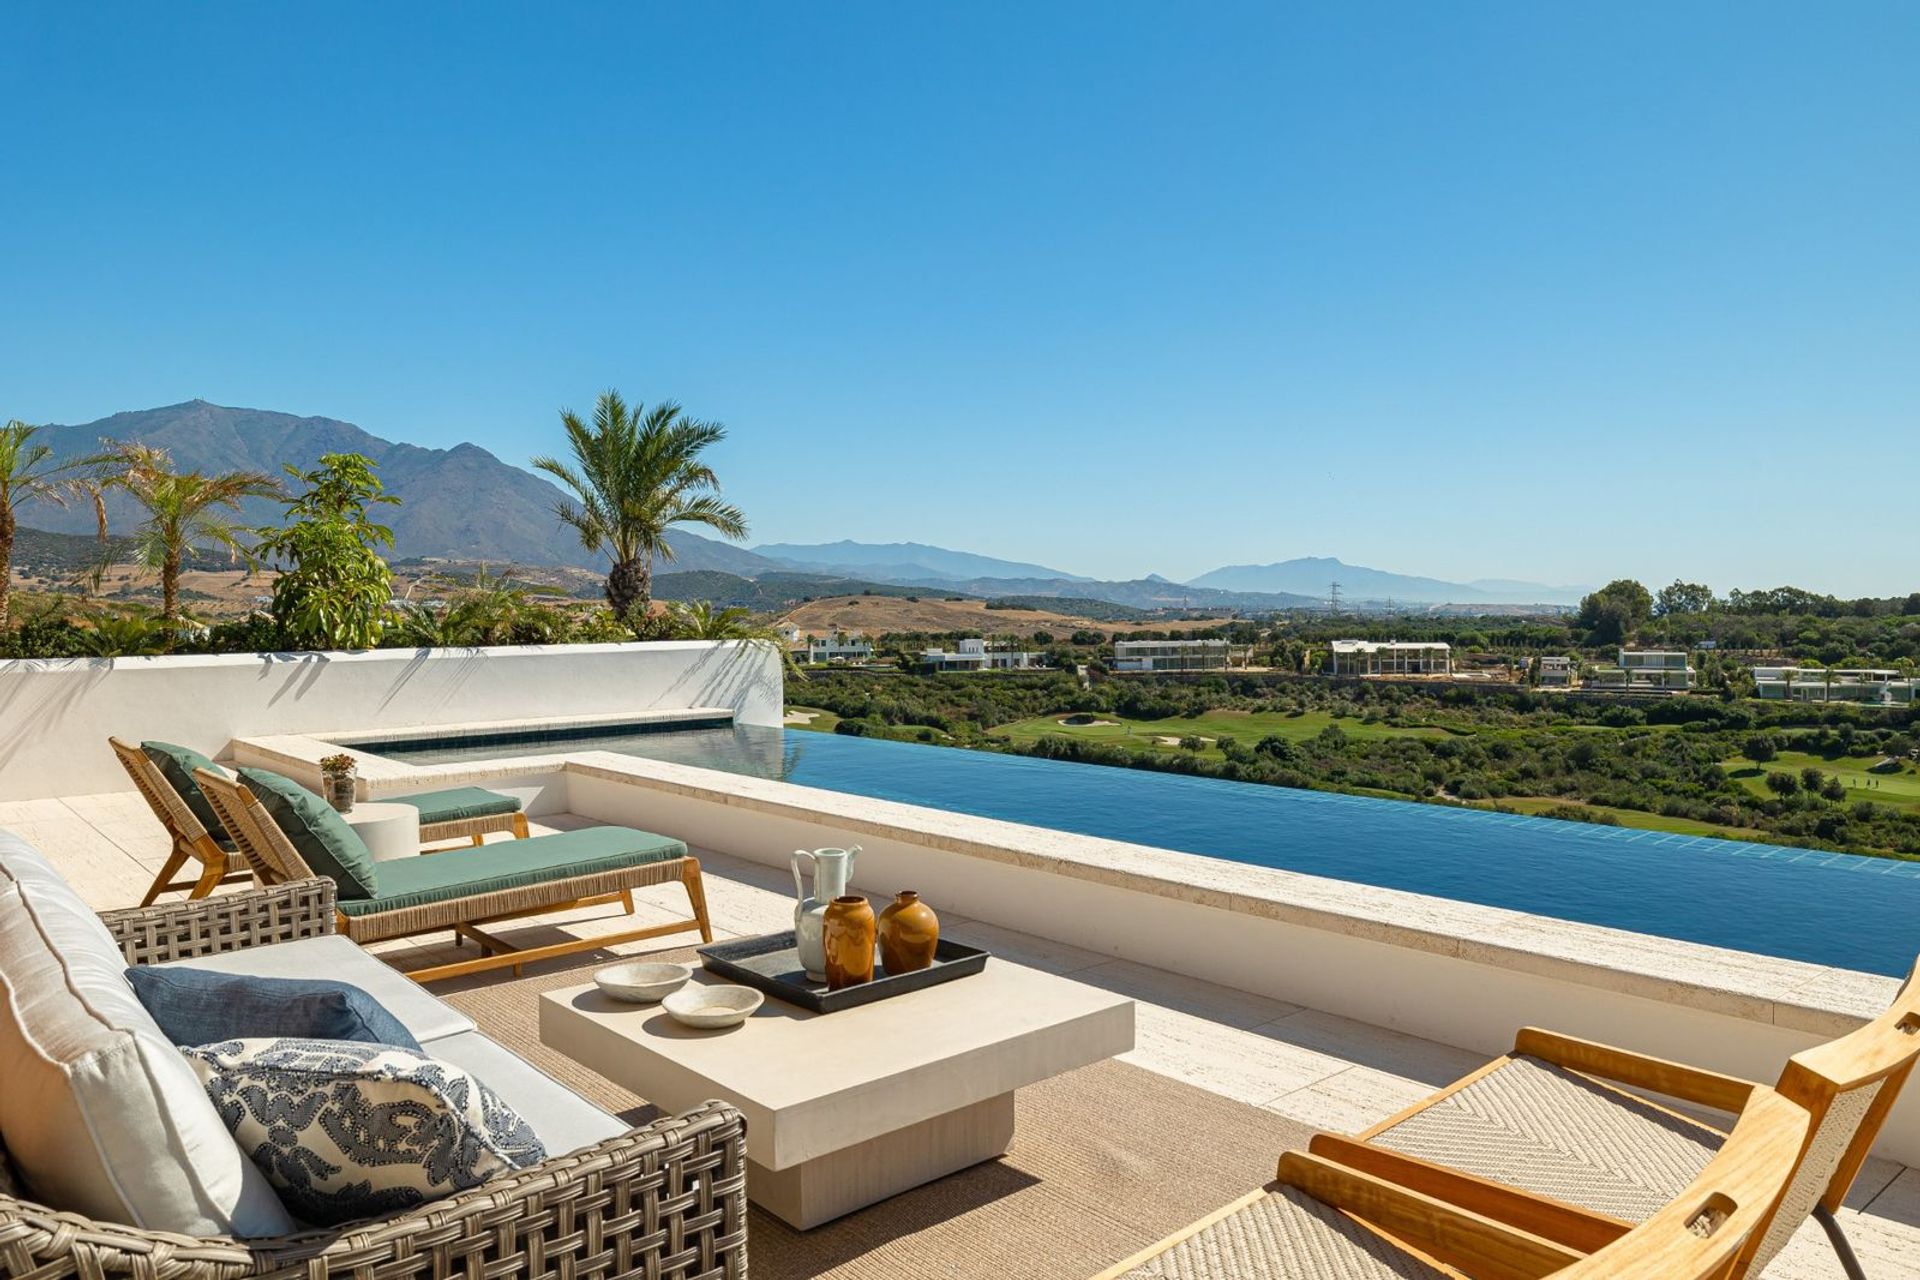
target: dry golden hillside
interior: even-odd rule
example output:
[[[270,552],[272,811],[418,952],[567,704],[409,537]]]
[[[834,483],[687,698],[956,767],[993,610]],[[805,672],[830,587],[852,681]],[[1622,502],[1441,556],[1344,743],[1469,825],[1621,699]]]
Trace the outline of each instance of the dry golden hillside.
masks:
[[[1076,630],[1092,630],[1107,634],[1145,629],[1164,630],[1194,630],[1218,625],[1217,621],[1165,621],[1107,622],[1048,611],[1021,609],[987,609],[982,600],[955,600],[854,595],[824,598],[803,604],[780,618],[781,625],[792,625],[809,634],[826,635],[842,630],[857,631],[872,636],[895,632],[953,632],[1026,635],[1045,630],[1060,638]]]

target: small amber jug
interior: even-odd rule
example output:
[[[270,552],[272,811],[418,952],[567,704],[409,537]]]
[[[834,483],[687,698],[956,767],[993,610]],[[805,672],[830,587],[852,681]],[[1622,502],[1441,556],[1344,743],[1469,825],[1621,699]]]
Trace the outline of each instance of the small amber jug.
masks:
[[[939,936],[938,919],[933,910],[919,899],[917,892],[906,890],[898,893],[893,903],[884,909],[879,918],[878,933],[881,962],[887,975],[897,975],[928,968],[932,964]]]
[[[874,973],[876,933],[875,917],[866,899],[856,894],[837,897],[828,905],[823,922],[826,978],[829,989],[836,990],[870,981]]]

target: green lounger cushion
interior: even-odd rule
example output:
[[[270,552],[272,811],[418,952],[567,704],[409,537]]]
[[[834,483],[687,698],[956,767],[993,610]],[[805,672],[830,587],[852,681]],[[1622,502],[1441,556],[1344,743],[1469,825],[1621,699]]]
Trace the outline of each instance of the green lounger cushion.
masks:
[[[686,856],[684,842],[638,830],[618,827],[596,827],[525,839],[468,847],[447,852],[385,862],[380,867],[380,893],[369,899],[339,902],[339,909],[349,916],[363,916],[651,864]]]
[[[143,741],[140,745],[142,751],[154,764],[206,830],[216,841],[230,845],[230,837],[192,775],[197,768],[205,768],[222,777],[228,776],[227,771],[202,754],[191,749],[160,741]]]
[[[323,798],[283,775],[262,769],[242,767],[240,776],[315,874],[335,880],[340,901],[373,899],[377,892],[375,861],[366,844]]]
[[[392,802],[410,805],[420,810],[420,823],[425,826],[519,812],[521,804],[516,798],[476,787],[466,787],[390,797]]]

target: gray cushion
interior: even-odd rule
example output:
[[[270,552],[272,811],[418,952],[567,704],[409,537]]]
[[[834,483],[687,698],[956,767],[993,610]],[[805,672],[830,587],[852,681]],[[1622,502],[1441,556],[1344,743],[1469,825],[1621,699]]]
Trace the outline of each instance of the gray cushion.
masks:
[[[629,1131],[628,1125],[583,1098],[510,1051],[476,1031],[432,1043],[427,1050],[436,1059],[463,1068],[484,1083],[531,1126],[550,1155],[567,1154]]]
[[[222,777],[229,776],[226,770],[196,750],[160,741],[143,741],[140,745],[142,751],[155,765],[209,834],[217,841],[230,842],[230,838],[212,806],[194,779],[195,769],[205,768]]]
[[[404,1025],[359,987],[327,978],[236,975],[162,966],[141,966],[127,970],[126,979],[162,1031],[175,1045],[194,1046],[237,1038],[288,1038],[348,1041],[395,1046],[420,1054],[421,1046]]]
[[[323,975],[355,985],[373,997],[433,1054],[438,1052],[429,1042],[477,1030],[475,1022],[342,935],[327,935],[173,962],[163,966],[200,969],[220,973],[278,977]]]
[[[315,874],[335,880],[340,902],[371,899],[378,894],[374,859],[364,841],[324,799],[285,776],[267,770],[245,767],[239,774]]]

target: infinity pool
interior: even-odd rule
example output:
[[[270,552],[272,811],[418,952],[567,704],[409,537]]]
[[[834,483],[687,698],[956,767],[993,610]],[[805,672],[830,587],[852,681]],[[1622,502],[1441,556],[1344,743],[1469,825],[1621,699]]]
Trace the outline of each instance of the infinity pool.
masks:
[[[1835,966],[1903,977],[1920,949],[1920,864],[1632,829],[809,732],[742,728],[612,733],[543,742],[537,749],[608,750],[1278,868]],[[528,746],[381,747],[369,742],[365,749],[418,764],[527,753]]]

